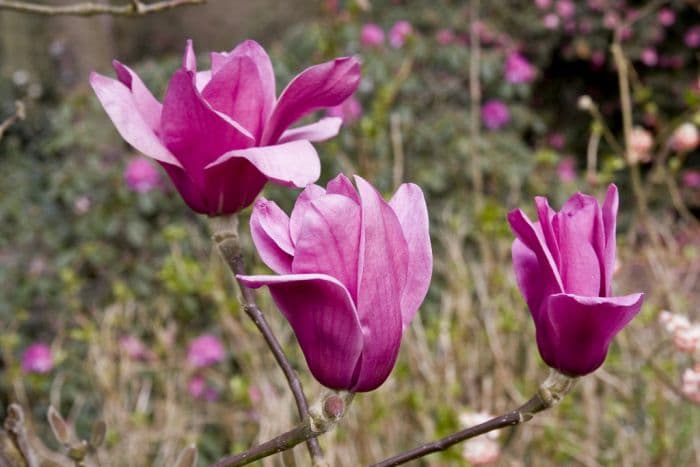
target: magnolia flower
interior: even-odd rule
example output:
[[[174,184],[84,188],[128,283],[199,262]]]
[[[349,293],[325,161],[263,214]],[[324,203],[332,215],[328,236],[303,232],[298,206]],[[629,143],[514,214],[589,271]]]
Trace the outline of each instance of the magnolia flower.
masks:
[[[604,362],[611,340],[640,310],[644,295],[640,293],[619,297],[612,296],[612,277],[614,268],[616,219],[619,200],[616,186],[611,184],[608,189],[605,201],[601,208],[595,198],[579,193],[571,197],[559,213],[550,208],[545,197],[535,198],[539,222],[532,223],[521,210],[514,210],[507,217],[516,238],[512,247],[513,262],[517,283],[529,307],[536,329],[538,347],[543,360],[551,367],[568,376],[579,376],[592,372]]]
[[[47,373],[53,369],[54,365],[53,355],[51,349],[48,345],[41,343],[35,343],[27,347],[22,355],[21,362],[22,370],[26,373]]]
[[[197,368],[206,367],[220,362],[225,359],[226,352],[223,345],[217,336],[209,334],[204,334],[194,339],[189,345],[187,353],[187,359],[188,363]]]
[[[342,103],[327,110],[327,116],[340,118],[345,124],[348,124],[357,121],[362,115],[362,104],[353,96],[351,96]]]
[[[320,173],[320,162],[311,142],[324,140],[336,135],[342,122],[336,118],[326,118],[312,124],[290,129],[291,125],[313,111],[339,104],[352,94],[358,86],[360,77],[359,62],[354,58],[341,58],[308,68],[291,81],[279,97],[275,98],[275,79],[270,59],[262,47],[254,41],[245,41],[230,52],[211,53],[211,69],[198,71],[192,43],[188,41],[182,65],[172,76],[162,104],[156,100],[138,76],[130,69],[117,61],[113,62],[118,79],[112,79],[92,72],[90,82],[98,98],[123,138],[139,151],[162,165],[185,201],[194,211],[212,216],[234,213],[250,204],[268,181],[285,186],[302,187],[316,180]]]
[[[493,99],[486,102],[481,109],[481,118],[485,127],[491,130],[495,130],[505,127],[510,121],[510,113],[508,107],[502,101]]]
[[[372,23],[366,23],[362,28],[360,34],[360,41],[362,45],[372,47],[376,46],[380,46],[384,43],[385,35],[383,29],[379,25]]]
[[[671,146],[675,151],[682,152],[687,152],[695,150],[700,143],[700,133],[697,127],[692,123],[686,122],[681,125],[675,130],[670,139]]]
[[[428,226],[428,214],[422,191],[416,184],[402,184],[388,204],[367,181],[356,175],[357,191],[346,176],[340,175],[328,183],[327,189],[311,184],[301,193],[289,218],[275,203],[262,198],[256,203],[250,222],[253,240],[263,261],[279,275],[237,276],[247,287],[268,286],[273,299],[294,330],[311,372],[320,383],[330,388],[361,392],[373,390],[386,380],[396,361],[403,331],[410,323],[427,292],[432,270],[432,257]]]
[[[397,21],[392,27],[389,33],[389,41],[390,45],[394,48],[401,48],[404,44],[407,38],[412,34],[413,30],[411,25],[408,21]]]
[[[507,81],[514,84],[531,82],[535,78],[536,74],[536,69],[524,56],[517,52],[510,53],[505,61],[504,68],[504,72],[506,80]]]
[[[160,174],[155,166],[145,158],[139,157],[131,160],[127,165],[124,172],[124,178],[126,183],[130,190],[139,193],[145,193],[150,191],[159,186],[160,182]]]

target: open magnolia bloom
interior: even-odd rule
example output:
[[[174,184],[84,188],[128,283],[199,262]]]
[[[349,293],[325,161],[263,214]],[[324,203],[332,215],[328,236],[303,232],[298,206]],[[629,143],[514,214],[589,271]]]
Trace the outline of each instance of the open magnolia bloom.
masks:
[[[253,240],[263,261],[279,275],[238,276],[248,287],[268,286],[274,300],[293,328],[311,371],[318,381],[329,388],[357,392],[374,390],[386,380],[396,361],[403,331],[415,315],[427,292],[432,272],[432,256],[425,199],[420,188],[413,184],[402,184],[388,204],[367,181],[356,175],[357,191],[347,177],[340,175],[328,183],[327,189],[311,184],[298,197],[290,218],[272,201],[261,199],[255,204],[250,223]]]
[[[513,210],[507,218],[516,237],[512,247],[513,263],[518,285],[527,303],[536,327],[537,344],[543,360],[551,367],[569,376],[579,376],[592,372],[604,362],[612,338],[640,311],[644,295],[640,293],[619,297],[612,297],[612,278],[614,270],[616,249],[615,241],[616,219],[619,201],[617,187],[611,183],[602,208],[594,197],[578,193],[571,197],[558,213],[551,209],[545,197],[535,198],[539,222],[532,223],[521,210]]]
[[[293,79],[277,99],[274,73],[268,55],[258,43],[248,40],[227,53],[211,53],[211,70],[197,71],[192,42],[188,41],[182,65],[171,78],[162,104],[156,100],[138,76],[131,69],[116,61],[112,62],[117,75],[116,80],[92,72],[89,80],[102,105],[123,138],[136,149],[162,165],[185,201],[194,211],[212,216],[232,214],[252,203],[267,181],[290,187],[303,187],[317,179],[320,173],[320,162],[311,142],[324,140],[336,136],[341,124],[340,118],[324,118],[315,123],[291,129],[291,125],[312,111],[338,105],[354,93],[360,81],[360,65],[355,58],[341,58],[308,68]]]

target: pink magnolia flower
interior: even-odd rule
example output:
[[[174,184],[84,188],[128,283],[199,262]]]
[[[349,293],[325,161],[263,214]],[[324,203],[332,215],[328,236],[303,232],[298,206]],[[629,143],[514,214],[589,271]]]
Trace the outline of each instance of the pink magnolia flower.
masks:
[[[684,41],[687,46],[691,48],[696,48],[700,47],[700,25],[691,28],[685,33],[684,37]]]
[[[362,111],[363,111],[361,103],[353,96],[351,96],[342,103],[327,110],[327,116],[340,118],[345,124],[349,124],[358,120],[362,115]]]
[[[630,136],[630,156],[633,162],[649,162],[651,159],[650,152],[653,147],[654,142],[653,137],[650,132],[643,128],[637,126],[632,129]]]
[[[689,188],[693,188],[695,189],[700,188],[700,170],[686,170],[682,175],[682,181],[683,185]]]
[[[374,23],[366,23],[362,28],[360,34],[360,40],[361,44],[365,46],[374,47],[383,45],[385,39],[385,35],[383,29],[378,25]]]
[[[445,28],[437,31],[435,36],[437,42],[441,45],[448,45],[456,41],[456,36],[454,32],[450,29]]]
[[[403,331],[410,323],[427,292],[432,271],[432,256],[428,227],[428,215],[423,193],[416,184],[402,184],[388,204],[367,181],[356,175],[356,190],[350,180],[341,174],[329,182],[326,189],[311,184],[301,193],[289,218],[275,203],[262,198],[256,203],[250,222],[253,240],[263,261],[279,275],[237,276],[248,287],[268,286],[273,299],[294,330],[311,372],[320,383],[330,388],[361,392],[373,390],[386,380],[396,361]]]
[[[204,334],[192,340],[188,348],[187,355],[187,359],[188,363],[197,368],[206,367],[220,362],[224,360],[226,355],[225,349],[218,337],[210,334]]]
[[[193,398],[209,402],[214,402],[219,398],[219,394],[217,390],[207,383],[204,377],[200,375],[194,375],[189,381],[187,387],[190,394]]]
[[[657,17],[660,24],[665,27],[668,27],[674,24],[676,19],[676,15],[674,11],[670,8],[663,8],[659,10]]]
[[[326,118],[309,125],[288,129],[292,124],[313,111],[339,104],[356,91],[360,78],[360,66],[356,58],[341,58],[308,68],[291,81],[279,97],[275,99],[275,79],[270,60],[263,48],[254,41],[245,41],[229,52],[211,54],[211,69],[198,71],[192,43],[188,41],[182,65],[172,76],[162,104],[156,100],[138,76],[130,69],[117,61],[113,62],[117,80],[92,72],[90,82],[98,98],[123,138],[139,151],[162,165],[185,201],[193,211],[213,216],[235,213],[250,204],[268,181],[285,186],[303,187],[317,179],[320,173],[320,162],[311,142],[324,140],[336,135],[341,124],[340,119]]]
[[[693,123],[687,122],[682,124],[675,130],[670,139],[671,148],[679,152],[689,152],[695,150],[700,144],[700,132],[696,126]]]
[[[130,190],[140,193],[147,193],[160,185],[160,174],[155,166],[148,160],[142,157],[138,157],[131,160],[127,165],[124,172],[124,178],[126,183]]]
[[[537,342],[540,354],[549,366],[568,376],[579,376],[592,372],[604,362],[611,340],[640,310],[644,295],[640,293],[619,297],[612,296],[612,278],[615,259],[615,242],[616,220],[619,201],[616,185],[610,184],[602,208],[594,197],[578,193],[571,197],[559,213],[550,208],[545,197],[535,198],[539,222],[533,223],[519,208],[508,215],[509,224],[516,236],[512,249],[513,261],[517,283],[526,300],[536,327]]]
[[[495,130],[505,127],[510,121],[510,112],[506,104],[499,100],[494,99],[486,102],[481,109],[481,119],[485,127],[491,130]]]
[[[22,370],[26,373],[47,373],[53,369],[54,365],[53,355],[51,349],[48,345],[41,343],[35,343],[27,347],[22,355],[21,364]]]
[[[576,160],[572,157],[565,157],[557,164],[556,171],[558,177],[561,182],[565,183],[569,183],[575,181],[577,177],[576,164]]]
[[[504,72],[506,80],[507,81],[514,84],[531,82],[536,77],[536,69],[524,56],[517,52],[511,52],[505,60],[504,68]]]
[[[389,32],[389,41],[390,45],[394,48],[401,48],[404,44],[407,38],[413,33],[413,29],[411,25],[408,21],[403,20],[395,23],[392,27]]]

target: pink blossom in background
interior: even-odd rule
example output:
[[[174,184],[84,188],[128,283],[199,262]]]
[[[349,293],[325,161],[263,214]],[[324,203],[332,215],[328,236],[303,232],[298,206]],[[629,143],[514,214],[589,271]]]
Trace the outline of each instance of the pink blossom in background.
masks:
[[[611,30],[617,28],[620,23],[620,17],[615,11],[609,11],[605,13],[603,19],[603,23],[604,27]]]
[[[622,41],[626,41],[630,39],[632,37],[633,33],[633,29],[628,25],[623,25],[619,30],[619,36]]]
[[[91,201],[89,197],[85,195],[81,195],[75,200],[73,204],[73,210],[76,215],[84,215],[90,210],[91,206]]]
[[[194,212],[215,216],[232,214],[250,205],[268,182],[287,187],[304,187],[320,176],[320,160],[312,143],[334,137],[340,130],[341,119],[329,118],[294,128],[290,126],[313,112],[340,104],[356,91],[360,81],[360,63],[356,57],[343,57],[310,67],[298,74],[277,97],[274,70],[267,52],[255,41],[247,40],[230,51],[210,53],[210,69],[198,70],[192,41],[187,41],[181,65],[171,77],[162,103],[155,98],[135,72],[117,61],[113,62],[116,79],[92,72],[90,83],[104,109],[123,138],[141,153],[161,164],[184,201]]]
[[[604,51],[598,50],[594,50],[591,54],[590,59],[591,63],[595,68],[599,68],[603,66],[605,62],[606,59],[606,55]]]
[[[693,123],[687,122],[681,125],[675,130],[670,139],[671,148],[679,152],[689,152],[695,150],[700,143],[700,133],[697,127]]]
[[[668,27],[674,24],[676,19],[676,14],[672,9],[668,8],[663,8],[659,10],[658,15],[657,15],[659,23],[665,27]]]
[[[561,18],[567,19],[571,18],[575,15],[576,11],[576,6],[572,0],[559,0],[556,4],[556,11]]]
[[[192,340],[188,348],[187,356],[187,360],[189,364],[197,368],[206,367],[220,362],[225,359],[226,352],[224,347],[218,337],[210,334],[204,334]]]
[[[401,48],[404,44],[406,40],[413,32],[412,25],[407,21],[403,20],[395,23],[392,27],[389,32],[389,41],[390,45],[394,48]]]
[[[544,27],[551,30],[558,29],[561,21],[558,15],[554,13],[549,13],[543,17],[543,23]]]
[[[685,370],[682,376],[681,392],[696,403],[700,404],[700,364],[696,364],[694,368],[689,368]]]
[[[556,171],[558,177],[561,182],[565,183],[569,183],[575,181],[577,177],[576,164],[576,160],[572,157],[565,157],[557,164]]]
[[[193,398],[208,402],[213,402],[219,399],[219,394],[217,390],[207,383],[204,377],[200,375],[194,375],[189,381],[187,387],[188,391]]]
[[[552,4],[552,0],[535,0],[535,5],[540,9],[546,9],[550,8]]]
[[[700,47],[700,25],[691,28],[685,33],[684,37],[684,41],[687,46],[691,48],[695,48]]]
[[[605,0],[587,0],[587,5],[591,10],[598,11],[602,11],[607,5],[606,6],[607,1]]]
[[[327,116],[341,118],[344,124],[349,124],[358,120],[362,115],[363,110],[361,104],[358,99],[353,96],[351,96],[340,105],[332,107],[327,110]]]
[[[630,157],[633,162],[649,162],[651,158],[650,153],[654,143],[653,137],[651,133],[642,127],[634,126],[630,135]]]
[[[663,310],[659,315],[659,322],[669,334],[673,334],[679,330],[684,329],[690,327],[690,323],[687,317],[683,315],[671,312],[667,310]]]
[[[122,350],[130,359],[138,361],[143,361],[151,359],[153,357],[153,353],[143,344],[143,342],[134,336],[130,335],[126,335],[119,339],[119,345]]]
[[[658,65],[658,55],[655,49],[650,47],[646,47],[642,52],[640,58],[642,62],[647,66],[652,67]]]
[[[484,126],[491,130],[495,130],[500,129],[507,125],[510,121],[510,112],[506,104],[499,100],[493,99],[483,104],[481,111],[481,119]]]
[[[689,188],[693,188],[695,189],[700,188],[700,170],[686,170],[682,175],[682,181],[683,185]]]
[[[517,52],[511,52],[505,60],[504,68],[504,72],[506,80],[507,81],[514,84],[531,82],[536,76],[536,69],[524,56]]]
[[[161,180],[159,171],[149,160],[143,157],[139,157],[131,160],[127,165],[124,172],[124,179],[129,189],[135,192],[142,193],[147,193],[160,185]]]
[[[471,465],[485,465],[493,463],[498,460],[500,453],[500,446],[497,440],[499,436],[499,431],[492,431],[480,437],[468,440],[463,445],[462,455]],[[460,415],[459,419],[461,427],[466,428],[483,423],[494,417],[486,412],[468,412]]]
[[[692,354],[700,351],[700,324],[693,324],[677,330],[673,333],[673,340],[674,344],[679,351]]]
[[[362,45],[372,47],[380,46],[384,43],[385,35],[383,29],[378,25],[374,23],[366,23],[362,28],[360,34],[360,41]]]
[[[42,374],[47,373],[53,369],[54,365],[53,355],[51,349],[48,345],[41,343],[35,343],[27,347],[22,355],[21,364],[22,370],[26,373],[38,373]]]
[[[549,145],[553,148],[557,150],[562,150],[566,143],[566,138],[563,133],[559,132],[554,132],[549,135],[547,140]]]
[[[436,36],[436,41],[441,45],[448,45],[454,42],[456,38],[455,33],[450,29],[444,28],[437,31]]]

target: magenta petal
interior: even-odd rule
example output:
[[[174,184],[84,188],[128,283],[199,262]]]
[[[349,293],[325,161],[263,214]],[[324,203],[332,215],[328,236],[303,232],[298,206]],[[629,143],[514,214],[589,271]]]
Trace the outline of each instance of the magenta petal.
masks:
[[[407,282],[401,298],[402,320],[404,329],[410,323],[426,295],[429,288],[432,272],[433,259],[429,231],[429,221],[427,207],[423,193],[419,186],[411,183],[407,183],[400,186],[389,203],[396,214],[407,242],[409,257]]]
[[[282,93],[266,125],[261,144],[268,144],[276,141],[289,126],[307,114],[315,110],[340,104],[356,90],[360,80],[360,68],[359,61],[352,57],[346,57],[309,67],[293,79]]]
[[[206,71],[201,71],[196,73],[195,78],[196,89],[200,92],[204,89],[211,79],[213,73],[209,70],[204,70]]]
[[[557,216],[558,224],[559,246],[561,257],[560,273],[565,292],[585,296],[600,296],[602,281],[602,273],[601,262],[604,248],[603,225],[601,211],[596,198],[578,193],[566,202]]]
[[[512,244],[512,257],[515,276],[517,284],[524,297],[535,323],[539,323],[542,302],[549,291],[546,283],[542,279],[547,273],[542,271],[542,268],[536,254],[519,239],[517,237]]]
[[[360,203],[360,199],[358,194],[351,182],[345,175],[341,173],[327,183],[327,194],[337,194],[345,196],[353,200],[359,205]]]
[[[306,140],[314,142],[318,142],[327,140],[337,135],[342,124],[342,119],[337,117],[326,117],[312,124],[302,126],[291,129],[285,131],[279,139],[280,143],[297,140]]]
[[[311,201],[303,220],[302,228],[296,242],[292,270],[294,274],[313,273],[327,274],[339,280],[347,289],[353,299],[357,298],[358,262],[358,255],[360,236],[360,206],[345,196],[328,194]]]
[[[557,221],[556,216],[556,212],[550,207],[546,198],[538,195],[535,199],[540,227],[548,249],[552,256],[554,263],[559,268],[561,263],[560,253],[557,236],[558,229],[554,229],[553,222]]]
[[[548,291],[548,293],[560,293],[564,291],[558,269],[551,253],[548,248],[541,229],[536,228],[522,211],[518,209],[511,211],[508,215],[508,221],[516,237],[522,241],[525,246],[536,254],[539,263],[543,274],[541,279],[547,282],[543,285]]]
[[[224,154],[206,167],[207,171],[215,170],[217,166],[235,158],[245,159],[251,164],[270,181],[279,185],[290,187],[303,187],[317,180],[320,175],[320,162],[314,147],[307,141],[295,141],[278,145],[233,150]]]
[[[317,185],[308,185],[297,198],[293,209],[290,216],[290,234],[293,244],[296,244],[298,238],[300,233],[304,217],[307,211],[310,207],[310,201],[326,194],[326,190]]]
[[[193,41],[189,38],[186,43],[186,47],[185,51],[183,55],[182,68],[188,71],[197,72],[196,56],[194,52],[193,45]]]
[[[250,226],[252,239],[261,258],[271,269],[279,274],[290,274],[292,270],[292,262],[294,251],[289,234],[289,218],[274,202],[261,198],[255,204],[250,220]]]
[[[575,376],[585,375],[595,370],[604,362],[610,342],[619,331],[632,320],[640,310],[643,302],[643,294],[634,294],[621,297],[585,297],[569,294],[557,294],[547,298],[544,304],[542,322],[537,327],[537,340],[542,357],[548,365],[568,375]]]
[[[231,58],[211,79],[202,92],[202,97],[215,109],[225,114],[248,130],[257,140],[260,138],[264,121],[264,98],[257,67],[252,59],[244,56]]]
[[[619,204],[619,195],[616,185],[610,184],[607,191],[605,200],[602,209],[602,213],[604,229],[605,243],[603,258],[604,280],[603,292],[605,296],[611,296],[612,292],[612,278],[615,266],[616,246],[616,221]]]
[[[304,274],[302,275],[270,276],[237,276],[247,287],[256,288],[267,285],[275,302],[290,324],[297,338],[311,372],[320,383],[332,389],[352,389],[352,381],[357,362],[362,350],[363,338],[355,307],[346,288],[334,278],[320,274]]]
[[[402,317],[401,304],[402,294],[407,282],[408,248],[399,220],[392,209],[369,183],[359,176],[355,176],[356,183],[361,200],[362,219],[359,255],[359,271],[357,301],[357,306],[365,342],[359,374],[355,387],[355,391],[368,391],[377,387],[387,378],[393,367],[397,357],[402,333]]]
[[[90,76],[90,83],[102,105],[122,137],[137,150],[147,156],[162,162],[179,167],[183,167],[177,159],[166,147],[155,134],[154,130],[140,113],[139,108],[130,89],[118,81],[93,72]]]
[[[160,122],[162,109],[162,105],[151,93],[137,74],[128,67],[113,59],[112,64],[119,80],[130,89],[135,104],[139,112],[150,128],[157,132],[160,127]]]
[[[261,85],[263,107],[263,122],[266,122],[274,107],[276,98],[276,88],[274,70],[270,59],[267,53],[261,45],[252,40],[246,40],[240,44],[231,52],[230,56],[248,57],[254,61],[258,71],[258,79]]]

